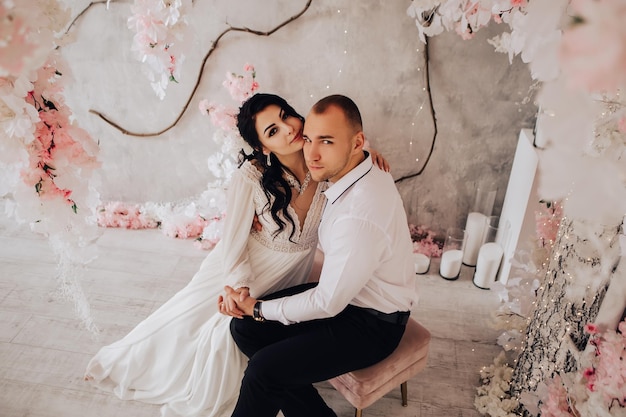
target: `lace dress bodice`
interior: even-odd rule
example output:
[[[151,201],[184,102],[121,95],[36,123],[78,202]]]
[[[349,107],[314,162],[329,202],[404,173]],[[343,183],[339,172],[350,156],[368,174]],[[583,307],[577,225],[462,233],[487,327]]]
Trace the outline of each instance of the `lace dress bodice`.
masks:
[[[266,196],[260,184],[262,173],[247,161],[240,169],[241,173],[245,179],[255,185],[253,199],[256,213],[262,227],[262,231],[252,231],[251,236],[264,246],[274,251],[287,252],[299,252],[308,250],[317,245],[317,238],[318,228],[325,203],[323,192],[327,187],[327,183],[318,183],[317,188],[301,230],[299,219],[294,209],[289,205],[288,211],[294,221],[296,229],[290,242],[291,225],[281,213],[278,214],[285,222],[287,226],[278,234],[274,236],[277,226],[272,218]]]

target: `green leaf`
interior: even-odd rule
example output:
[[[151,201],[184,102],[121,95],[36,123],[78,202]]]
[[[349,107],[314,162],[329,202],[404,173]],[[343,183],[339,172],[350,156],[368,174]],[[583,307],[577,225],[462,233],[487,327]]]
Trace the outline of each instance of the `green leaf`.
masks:
[[[48,100],[44,97],[42,95],[43,102],[46,107],[51,110],[58,110],[55,106],[53,102]]]
[[[35,184],[35,189],[38,195],[41,193],[42,186],[43,182],[44,181],[40,178],[39,182]]]

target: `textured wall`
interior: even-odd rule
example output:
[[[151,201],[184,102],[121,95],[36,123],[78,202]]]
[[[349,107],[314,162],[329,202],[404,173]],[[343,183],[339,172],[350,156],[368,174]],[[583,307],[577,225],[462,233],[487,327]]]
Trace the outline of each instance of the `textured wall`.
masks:
[[[267,31],[302,9],[306,1],[196,0],[189,23],[194,33],[179,84],[170,84],[163,102],[156,97],[130,49],[133,34],[126,26],[131,2],[111,2],[109,11],[102,5],[93,6],[72,29],[77,41],[62,48],[76,80],[66,94],[79,124],[101,143],[103,164],[100,189],[102,200],[175,202],[202,193],[211,179],[206,159],[218,149],[209,120],[198,112],[197,103],[204,98],[226,104],[234,104],[221,84],[227,71],[241,72],[245,62],[255,65],[261,91],[283,95],[304,115],[316,100],[332,92],[350,95],[362,109],[367,138],[391,160],[393,177],[400,178],[422,169],[433,138],[433,124],[426,95],[424,49],[412,20],[405,14],[409,1],[348,1],[314,0],[304,15],[268,37],[231,33],[222,39],[202,71],[202,81],[191,105],[175,128],[157,137],[139,138],[123,135],[88,111],[95,108],[125,128],[140,131],[158,131],[173,122],[193,89],[203,58],[218,34],[230,24]],[[454,34],[444,34],[430,40],[430,69],[432,96],[439,131],[432,156],[422,175],[398,183],[412,221],[443,228],[462,223],[473,199],[476,180],[494,180],[499,188],[495,211],[502,205],[519,129],[532,126],[536,109],[532,103],[520,104],[529,94],[531,80],[525,65],[515,60],[511,66],[505,55],[495,53],[485,40],[498,32],[498,26],[482,30],[472,41],[464,41]],[[73,2],[75,14],[90,4],[87,0]]]

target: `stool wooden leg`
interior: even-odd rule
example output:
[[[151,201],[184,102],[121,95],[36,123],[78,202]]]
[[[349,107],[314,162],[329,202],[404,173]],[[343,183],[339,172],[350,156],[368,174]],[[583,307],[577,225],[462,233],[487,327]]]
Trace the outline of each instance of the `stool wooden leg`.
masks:
[[[407,407],[408,405],[407,383],[406,381],[405,382],[401,384],[401,390],[402,406]]]
[[[355,417],[362,417],[362,409],[355,408]]]

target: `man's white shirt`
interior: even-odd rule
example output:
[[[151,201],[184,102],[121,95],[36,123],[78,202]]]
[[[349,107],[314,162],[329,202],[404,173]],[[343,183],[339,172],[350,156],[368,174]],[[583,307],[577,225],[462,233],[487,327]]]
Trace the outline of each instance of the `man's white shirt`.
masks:
[[[269,320],[275,320],[288,324],[334,316],[342,311],[348,304],[374,309],[384,313],[410,310],[417,301],[418,294],[412,258],[412,244],[402,201],[390,174],[374,167],[371,158],[367,158],[324,192],[327,200],[319,229],[320,246],[325,255],[319,283],[316,287],[302,293],[280,299],[264,301],[262,305],[262,315]]]

